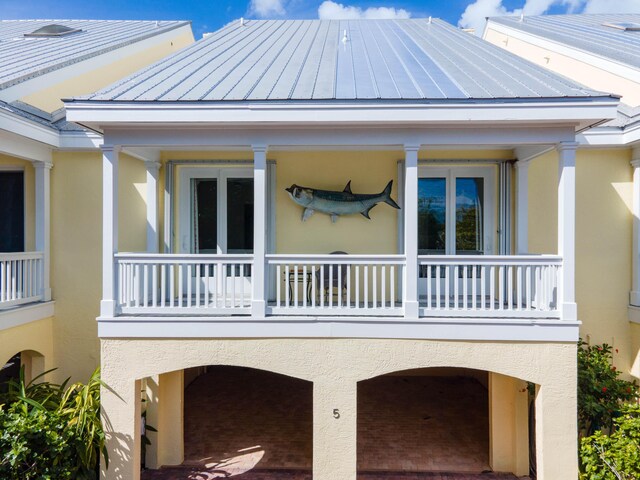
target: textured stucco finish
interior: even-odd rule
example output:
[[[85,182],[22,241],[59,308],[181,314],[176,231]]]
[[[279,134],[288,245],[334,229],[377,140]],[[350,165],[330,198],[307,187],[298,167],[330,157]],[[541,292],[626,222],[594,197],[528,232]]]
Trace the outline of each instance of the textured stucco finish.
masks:
[[[108,442],[112,464],[105,478],[123,480],[139,480],[136,459],[140,448],[133,443],[138,441],[139,393],[139,387],[135,386],[139,379],[174,370],[204,365],[234,365],[271,371],[314,382],[314,400],[313,427],[314,437],[313,466],[315,480],[356,480],[357,398],[357,381],[396,371],[428,367],[459,367],[485,370],[533,382],[540,386],[537,401],[540,421],[537,430],[539,480],[566,480],[577,476],[576,401],[576,344],[469,342],[410,340],[337,339],[264,339],[248,340],[102,339],[103,378],[123,399],[109,393],[104,396],[103,407],[112,427]],[[333,418],[333,409],[340,409],[340,419]]]
[[[54,319],[53,317],[44,319],[7,329],[0,330],[0,366],[4,365],[16,354],[22,352],[34,352],[43,358],[43,366],[35,370],[48,370],[55,366],[52,340]]]

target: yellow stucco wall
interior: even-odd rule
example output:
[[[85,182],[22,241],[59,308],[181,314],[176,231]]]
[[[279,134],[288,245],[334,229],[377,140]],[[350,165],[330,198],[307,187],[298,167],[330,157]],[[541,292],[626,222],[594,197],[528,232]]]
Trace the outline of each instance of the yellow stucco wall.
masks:
[[[53,296],[56,302],[54,340],[58,365],[63,376],[72,376],[74,380],[85,380],[100,361],[96,319],[98,315],[101,295],[102,267],[102,155],[98,152],[60,152],[54,154],[54,166],[51,172],[51,281]],[[140,161],[121,154],[119,177],[119,200],[120,204],[119,239],[121,251],[144,251],[146,243],[146,205],[144,198],[146,187],[146,176],[144,164]]]
[[[614,357],[616,366],[627,373],[631,367],[630,335],[627,309],[629,292],[631,288],[632,188],[632,175],[630,149],[580,149],[577,154],[576,169],[576,293],[578,308],[578,317],[582,322],[581,336],[592,343],[608,343],[618,350]],[[557,153],[551,152],[532,161],[529,172],[529,251],[536,253],[557,253]]]
[[[131,74],[144,67],[167,56],[192,43],[194,39],[190,28],[182,28],[176,30],[173,36],[141,52],[130,54],[124,48],[119,59],[109,64],[53,85],[21,98],[22,101],[35,106],[45,111],[51,112],[64,106],[60,99],[92,93]]]
[[[24,171],[25,195],[25,251],[33,251],[35,248],[35,171],[31,162],[22,159],[0,154],[0,172],[4,169],[19,169]]]
[[[534,382],[539,386],[536,401],[538,420],[536,431],[539,463],[538,478],[542,480],[563,480],[577,477],[577,420],[575,416],[576,398],[576,344],[551,343],[479,342],[381,339],[102,339],[103,378],[115,391],[103,390],[103,411],[110,421],[107,438],[110,457],[109,479],[139,480],[139,450],[135,445],[139,440],[140,379],[169,371],[204,365],[233,365],[267,370],[313,382],[313,464],[314,480],[356,480],[357,414],[357,382],[395,371],[429,367],[452,367],[480,369]],[[340,411],[340,419],[333,418],[334,408]]]
[[[15,354],[25,351],[32,351],[36,352],[44,357],[44,369],[47,370],[56,367],[56,360],[54,356],[53,337],[53,329],[54,321],[53,316],[36,321],[6,329],[0,330],[0,365],[5,365]]]
[[[614,73],[591,65],[566,55],[561,54],[488,28],[484,36],[485,40],[528,60],[597,90],[622,95],[622,101],[632,106],[640,105],[640,83],[625,79]]]

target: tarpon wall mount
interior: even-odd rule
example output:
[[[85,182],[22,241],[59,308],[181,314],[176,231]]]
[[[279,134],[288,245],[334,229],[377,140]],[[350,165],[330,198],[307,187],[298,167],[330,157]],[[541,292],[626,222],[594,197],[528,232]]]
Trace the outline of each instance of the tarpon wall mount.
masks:
[[[377,194],[353,194],[350,179],[343,191],[333,191],[316,189],[293,184],[286,190],[293,201],[304,208],[302,218],[303,222],[310,218],[316,211],[329,214],[334,224],[339,216],[359,213],[370,220],[369,211],[381,201],[397,209],[401,207],[390,197],[393,180],[389,182],[382,192]]]

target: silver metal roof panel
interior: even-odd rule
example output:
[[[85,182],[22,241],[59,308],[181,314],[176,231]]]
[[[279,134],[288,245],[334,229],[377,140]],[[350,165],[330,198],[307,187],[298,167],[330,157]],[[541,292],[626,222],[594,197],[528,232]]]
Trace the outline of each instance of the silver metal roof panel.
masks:
[[[79,98],[98,101],[171,101],[366,100],[457,100],[525,98],[575,98],[605,96],[516,56],[439,20],[411,19],[405,20],[256,20],[231,23],[209,37],[97,93]]]
[[[8,87],[49,72],[177,28],[191,23],[183,21],[123,21],[101,20],[0,20],[0,89]],[[56,37],[30,37],[25,35],[52,24],[58,24],[80,31]]]
[[[574,14],[572,15],[555,15],[525,16],[521,22],[519,17],[491,17],[489,21],[507,26],[540,37],[640,69],[640,31],[618,29],[604,24],[627,23],[640,23],[640,14]]]

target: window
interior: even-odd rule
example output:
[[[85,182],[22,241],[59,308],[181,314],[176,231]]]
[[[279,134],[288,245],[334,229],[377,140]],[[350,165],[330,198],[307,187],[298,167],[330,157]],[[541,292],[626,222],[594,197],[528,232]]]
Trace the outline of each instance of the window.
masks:
[[[2,214],[0,224],[0,252],[19,252],[24,251],[25,245],[25,211],[24,188],[24,171],[0,171],[0,205],[2,205]]]
[[[608,27],[617,29],[625,31],[640,31],[640,23],[628,22],[606,22],[602,25]]]
[[[25,37],[60,37],[68,35],[74,33],[83,31],[82,30],[73,28],[58,24],[52,24],[39,28],[32,32],[24,34]]]

